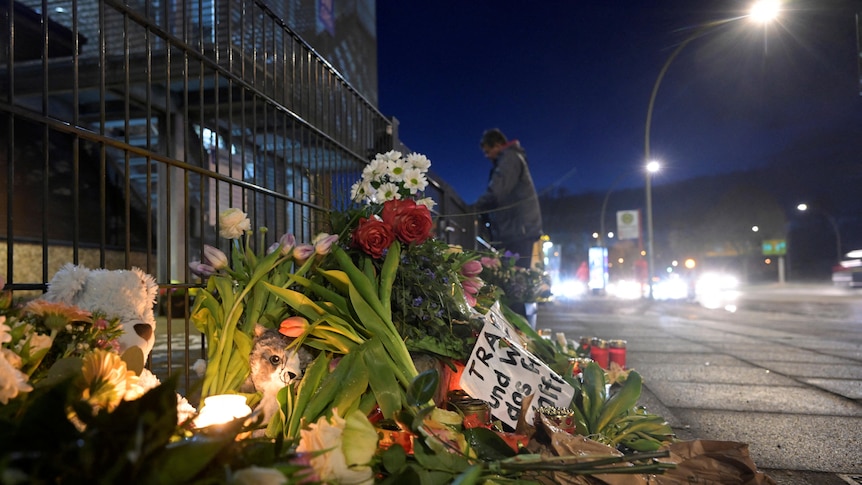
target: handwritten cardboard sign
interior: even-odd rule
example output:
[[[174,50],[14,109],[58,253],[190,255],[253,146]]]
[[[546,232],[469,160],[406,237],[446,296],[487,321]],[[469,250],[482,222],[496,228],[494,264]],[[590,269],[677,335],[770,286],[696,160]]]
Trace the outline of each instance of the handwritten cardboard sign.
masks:
[[[494,417],[514,428],[517,424],[524,397],[535,394],[531,405],[533,411],[543,406],[569,407],[574,394],[574,389],[544,363],[506,335],[506,327],[496,327],[490,318],[486,318],[484,327],[480,334],[459,383],[465,391],[472,396],[489,402]]]

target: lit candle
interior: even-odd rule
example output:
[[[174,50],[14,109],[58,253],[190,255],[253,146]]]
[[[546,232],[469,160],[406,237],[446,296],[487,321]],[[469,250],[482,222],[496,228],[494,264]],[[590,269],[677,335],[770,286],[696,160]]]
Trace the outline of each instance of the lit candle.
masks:
[[[235,394],[225,394],[221,395],[210,396],[204,399],[204,404],[200,412],[194,421],[195,427],[199,429],[214,425],[223,424],[237,419],[246,417],[252,412],[251,408],[247,405],[245,396]]]

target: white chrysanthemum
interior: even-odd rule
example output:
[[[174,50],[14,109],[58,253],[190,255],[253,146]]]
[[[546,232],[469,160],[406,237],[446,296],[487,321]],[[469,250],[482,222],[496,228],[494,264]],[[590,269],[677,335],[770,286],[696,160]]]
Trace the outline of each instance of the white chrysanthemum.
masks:
[[[403,154],[399,151],[395,150],[390,151],[383,154],[383,158],[389,161],[395,161],[401,159],[402,155]]]
[[[418,169],[424,173],[430,168],[431,163],[429,159],[424,155],[416,153],[411,153],[406,156],[407,165]]]
[[[399,159],[399,160],[390,161],[387,165],[387,174],[389,178],[392,182],[399,182],[403,181],[403,179],[406,167],[404,161]]]
[[[366,195],[363,189],[363,185],[360,181],[356,181],[351,187],[350,192],[350,196],[351,200],[355,201],[359,201],[365,198]]]
[[[409,189],[411,194],[415,194],[420,191],[422,191],[427,187],[428,183],[427,177],[417,168],[408,168],[404,171],[403,178],[404,186]]]
[[[358,201],[368,200],[372,199],[376,190],[373,186],[369,180],[364,179],[357,182],[351,189],[351,200]]]
[[[362,173],[363,179],[368,182],[376,181],[382,177],[386,172],[389,160],[378,156],[367,165],[364,168]]]
[[[374,199],[375,201],[380,203],[385,202],[390,200],[401,199],[401,195],[399,192],[399,187],[393,183],[385,183],[380,185],[377,190]]]
[[[429,210],[434,210],[432,209],[436,206],[436,202],[430,197],[424,197],[426,198],[418,199],[416,202],[417,205],[422,205],[426,206]]]
[[[0,402],[4,405],[8,404],[9,400],[15,398],[20,393],[33,391],[33,387],[27,382],[27,375],[15,368],[11,363],[7,361],[4,354],[0,353]]]

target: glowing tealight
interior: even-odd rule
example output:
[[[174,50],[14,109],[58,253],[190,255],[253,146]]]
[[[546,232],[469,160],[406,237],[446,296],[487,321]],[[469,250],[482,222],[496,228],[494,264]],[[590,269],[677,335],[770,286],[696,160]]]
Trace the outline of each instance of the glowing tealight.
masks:
[[[205,398],[203,407],[194,421],[194,426],[199,429],[214,425],[223,424],[239,418],[243,418],[251,414],[252,410],[247,404],[244,396],[236,394],[225,394],[212,396]]]

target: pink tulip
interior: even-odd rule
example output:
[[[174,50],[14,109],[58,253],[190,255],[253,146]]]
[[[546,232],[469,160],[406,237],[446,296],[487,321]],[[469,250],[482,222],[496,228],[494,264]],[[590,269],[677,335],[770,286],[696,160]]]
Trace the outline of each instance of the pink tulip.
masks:
[[[205,244],[203,249],[204,259],[208,265],[212,267],[216,270],[219,270],[228,267],[229,262],[225,253],[217,248],[209,245]]]
[[[328,254],[331,250],[332,245],[338,240],[338,235],[330,235],[326,233],[321,233],[314,238],[313,243],[316,254],[320,255],[324,255]]]
[[[466,293],[473,295],[478,294],[479,290],[484,286],[484,283],[481,279],[473,277],[475,278],[469,278],[462,281],[462,285]]]
[[[467,262],[462,265],[460,272],[463,276],[468,277],[474,277],[479,275],[482,271],[483,267],[481,262],[476,260],[472,260]]]
[[[189,263],[190,270],[196,275],[200,277],[205,278],[210,276],[216,272],[216,269],[209,265],[198,261],[193,261]]]
[[[494,257],[481,257],[480,260],[482,266],[486,268],[498,268],[502,265],[499,259]]]
[[[304,262],[315,253],[315,249],[312,245],[306,244],[297,245],[294,249],[293,254],[294,259],[299,262]]]

